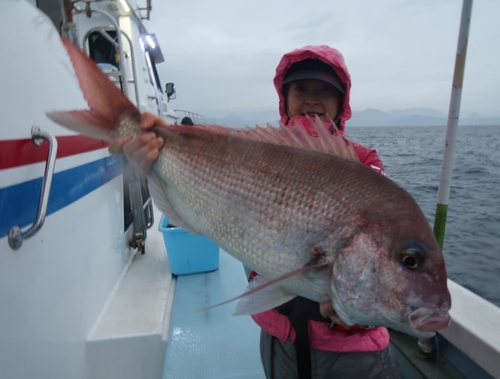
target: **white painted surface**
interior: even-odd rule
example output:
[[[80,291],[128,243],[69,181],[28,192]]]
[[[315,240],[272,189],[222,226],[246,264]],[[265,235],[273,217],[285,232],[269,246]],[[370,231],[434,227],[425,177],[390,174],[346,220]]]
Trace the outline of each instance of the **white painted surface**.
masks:
[[[169,301],[173,295],[171,288],[172,279],[162,235],[154,227],[149,229],[145,255],[136,254],[127,272],[109,305],[87,341],[87,358],[88,378],[96,379],[151,378],[160,378],[162,374],[167,344],[167,337],[171,310],[169,306]],[[159,221],[161,214],[155,209],[155,219]]]
[[[167,304],[170,274],[166,255],[159,232],[151,228],[146,246],[147,255],[134,257],[136,252],[127,247],[131,232],[123,232],[123,190],[122,177],[118,176],[82,198],[47,217],[41,230],[15,251],[9,248],[6,237],[0,239],[0,379],[38,379],[157,378],[163,367],[166,346],[163,328],[168,319]],[[56,136],[74,134],[46,118],[45,111],[83,109],[88,106],[82,95],[67,54],[51,21],[26,0],[1,0],[0,5],[0,79],[0,140],[31,139],[31,127],[35,125]],[[0,188],[42,177],[44,163],[37,163],[0,171]],[[56,162],[56,173],[108,156],[106,148],[61,159]]]
[[[448,284],[452,297],[452,308],[450,312],[452,319],[451,324],[445,329],[440,332],[445,338],[453,344],[495,378],[500,378],[500,308],[482,298],[456,283],[448,279]]]

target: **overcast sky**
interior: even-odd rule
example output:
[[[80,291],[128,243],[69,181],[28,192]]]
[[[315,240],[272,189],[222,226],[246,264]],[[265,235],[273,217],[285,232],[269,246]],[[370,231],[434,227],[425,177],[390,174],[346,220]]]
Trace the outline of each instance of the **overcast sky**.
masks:
[[[284,53],[306,45],[327,44],[340,50],[344,56],[353,81],[351,107],[358,111],[368,108],[377,108],[385,111],[418,107],[429,107],[448,113],[452,77],[457,47],[462,0],[250,0],[190,0],[174,1],[154,0],[151,21],[144,21],[148,31],[156,34],[166,61],[158,66],[161,82],[174,81],[178,98],[171,103],[174,109],[186,109],[206,115],[272,110],[277,110],[277,96],[272,82],[277,64]],[[473,7],[461,109],[463,117],[474,111],[485,117],[500,116],[500,0],[475,0]]]

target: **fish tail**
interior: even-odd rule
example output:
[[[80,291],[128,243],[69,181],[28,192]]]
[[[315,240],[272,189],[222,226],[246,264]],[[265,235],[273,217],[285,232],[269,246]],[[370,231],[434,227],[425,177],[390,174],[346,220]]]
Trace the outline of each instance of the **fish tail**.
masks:
[[[123,94],[82,50],[66,39],[62,38],[62,42],[69,56],[84,97],[87,101],[89,109],[85,110],[79,110],[48,112],[47,116],[55,122],[80,133],[110,142],[117,134],[116,130],[124,118],[131,118],[140,119],[140,113],[133,103]]]

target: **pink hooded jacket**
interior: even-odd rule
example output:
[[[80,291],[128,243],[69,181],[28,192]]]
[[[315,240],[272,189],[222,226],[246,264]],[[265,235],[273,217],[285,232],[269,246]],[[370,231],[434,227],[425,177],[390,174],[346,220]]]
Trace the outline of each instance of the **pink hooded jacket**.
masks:
[[[282,92],[282,83],[286,73],[293,63],[307,59],[318,59],[331,66],[337,74],[344,85],[345,91],[341,112],[339,116],[339,128],[343,136],[345,136],[345,123],[351,116],[351,111],[349,103],[351,82],[350,76],[341,53],[325,44],[321,46],[307,46],[293,51],[284,55],[277,68],[274,83],[279,96],[279,110],[282,123],[286,125],[289,121],[285,105],[285,99]],[[358,330],[353,332],[330,329],[325,323],[309,320],[309,334],[311,347],[320,350],[345,353],[346,352],[368,352],[379,351],[386,348],[389,344],[389,333],[385,327],[377,327],[373,329]],[[275,308],[252,316],[254,320],[263,330],[284,342],[289,339],[295,342],[295,332],[287,316],[280,314]],[[383,165],[375,150],[369,148],[351,141],[349,141],[353,146],[361,162],[366,165],[383,174]]]
[[[297,49],[283,56],[277,68],[274,80],[274,84],[279,97],[279,105],[280,121],[286,125],[289,121],[289,117],[286,109],[284,96],[282,92],[282,83],[287,72],[294,63],[307,59],[317,59],[331,66],[337,74],[344,86],[345,92],[343,97],[342,110],[338,118],[339,122],[338,128],[340,129],[342,136],[345,136],[345,122],[350,119],[352,114],[350,106],[350,99],[351,79],[343,58],[342,54],[338,51],[326,45],[319,46],[308,46]],[[382,163],[375,150],[369,148],[354,142],[350,141],[357,153],[361,163],[366,165],[383,174],[384,172]]]

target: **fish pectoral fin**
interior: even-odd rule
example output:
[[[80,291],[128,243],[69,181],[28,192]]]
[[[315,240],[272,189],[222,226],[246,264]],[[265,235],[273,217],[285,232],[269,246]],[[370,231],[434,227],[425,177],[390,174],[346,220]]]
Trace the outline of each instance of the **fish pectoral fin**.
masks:
[[[241,299],[237,306],[233,315],[249,315],[259,313],[276,307],[296,297],[297,295],[286,291],[278,286],[275,280],[268,281],[261,276],[258,275],[250,282],[247,288],[247,291],[240,295],[220,303],[204,308],[200,309],[202,312],[231,302],[236,300]]]
[[[296,297],[298,295],[285,290],[277,284],[270,284],[261,276],[256,276],[249,284],[246,292],[242,296],[235,309],[233,315],[250,315],[260,313],[272,309],[289,301]]]
[[[234,315],[249,315],[259,313],[276,307],[298,296],[282,288],[282,282],[294,276],[308,272],[315,269],[328,267],[331,264],[324,254],[320,254],[319,250],[315,252],[316,256],[302,267],[268,281],[261,276],[257,276],[249,283],[248,290],[238,298],[242,298],[235,309]]]
[[[308,272],[314,269],[329,267],[331,263],[325,255],[320,255],[314,257],[311,261],[307,262],[304,266],[273,279],[267,280],[260,276],[256,276],[250,283],[246,292],[238,296],[215,305],[201,309],[202,311],[226,304],[235,300],[249,298],[249,300],[237,305],[234,315],[253,314],[259,313],[276,307],[292,299],[298,295],[288,292],[281,287],[281,282],[294,276]]]

